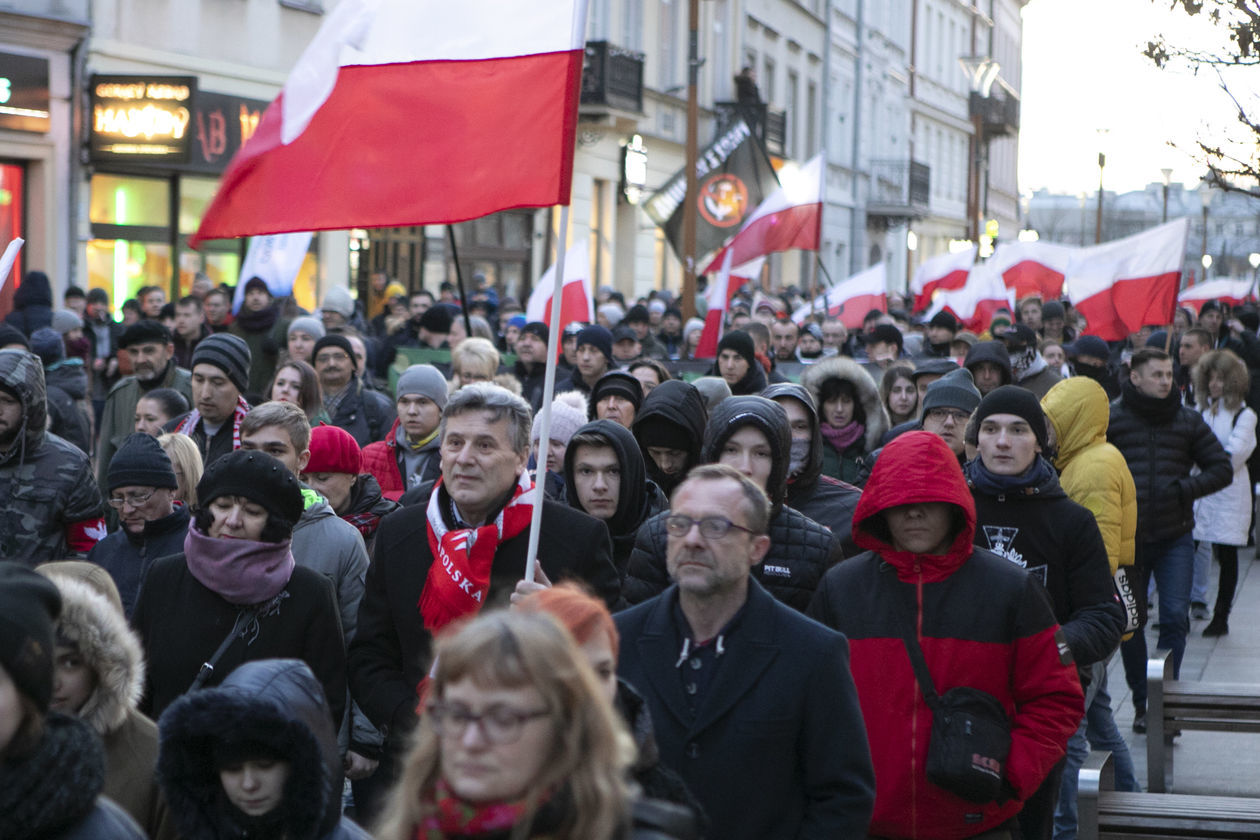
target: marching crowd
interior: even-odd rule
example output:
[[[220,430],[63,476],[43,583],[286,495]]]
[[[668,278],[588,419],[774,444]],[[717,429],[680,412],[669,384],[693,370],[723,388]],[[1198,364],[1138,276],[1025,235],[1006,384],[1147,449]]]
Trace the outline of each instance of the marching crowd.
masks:
[[[144,287],[113,321],[106,293],[69,288],[56,306],[48,277],[29,271],[0,334],[0,831],[3,838],[380,838],[710,838],[1075,838],[1077,770],[1092,746],[1115,753],[1118,789],[1137,790],[1132,761],[1113,715],[1106,664],[1119,649],[1135,707],[1135,732],[1145,732],[1146,611],[1158,604],[1158,648],[1171,650],[1176,674],[1195,619],[1206,636],[1227,634],[1241,547],[1250,543],[1260,371],[1257,311],[1212,302],[1111,344],[1089,335],[1068,303],[1027,297],[975,335],[945,312],[924,321],[895,296],[854,331],[822,312],[795,323],[800,293],[737,295],[712,359],[695,358],[702,328],[664,291],[632,304],[602,288],[594,322],[564,327],[548,441],[539,430],[549,331],[479,279],[472,293],[408,291],[375,273],[361,301],[336,288],[308,315],[254,277],[236,294],[200,275],[190,294],[168,304],[162,288]],[[526,581],[530,520],[541,505],[537,576]],[[1222,567],[1213,609],[1208,608],[1211,559]]]

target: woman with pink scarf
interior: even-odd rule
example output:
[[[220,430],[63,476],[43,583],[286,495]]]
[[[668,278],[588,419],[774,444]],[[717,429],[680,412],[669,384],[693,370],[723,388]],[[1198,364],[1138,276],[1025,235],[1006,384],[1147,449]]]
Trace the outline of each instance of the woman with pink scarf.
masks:
[[[834,356],[807,368],[801,378],[801,384],[809,390],[819,410],[819,428],[822,439],[822,474],[856,485],[867,471],[861,468],[863,458],[883,445],[882,437],[891,425],[875,381],[859,363],[848,357]]]
[[[147,688],[141,710],[156,720],[170,703],[186,692],[217,685],[241,663],[262,659],[288,658],[304,660],[322,684],[332,710],[332,725],[339,728],[346,703],[345,654],[336,599],[331,583],[316,572],[297,566],[290,550],[291,533],[305,506],[298,480],[278,460],[260,451],[236,450],[209,464],[197,487],[198,505],[184,543],[184,552],[155,562],[142,584],[132,621],[142,640],[148,662]]]

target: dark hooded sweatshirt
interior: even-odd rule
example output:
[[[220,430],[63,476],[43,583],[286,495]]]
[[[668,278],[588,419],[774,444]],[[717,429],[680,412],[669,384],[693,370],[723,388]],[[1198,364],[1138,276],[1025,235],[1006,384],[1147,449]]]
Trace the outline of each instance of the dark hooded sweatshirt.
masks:
[[[1086,666],[1105,659],[1119,644],[1124,618],[1115,596],[1106,549],[1092,513],[1067,497],[1052,466],[1039,455],[1028,472],[1017,477],[993,476],[978,457],[963,469],[975,502],[977,522],[976,544],[1008,559],[1039,579],[1047,589],[1057,619],[1078,666]]]
[[[368,834],[341,815],[342,765],[328,704],[320,683],[305,663],[291,659],[275,659],[243,663],[218,687],[187,694],[172,704],[161,720],[158,777],[169,808],[184,840],[226,840],[242,837],[284,837],[329,840],[367,840]],[[281,804],[263,817],[251,818],[234,808],[224,796],[214,756],[221,751],[247,758],[258,747],[291,764]]]
[[[1042,586],[1023,570],[989,551],[973,546],[976,527],[974,502],[951,450],[939,436],[920,431],[903,434],[885,448],[863,492],[854,519],[855,540],[865,552],[838,565],[826,573],[808,614],[849,638],[852,671],[868,733],[876,780],[876,799],[869,833],[879,837],[937,840],[972,837],[1001,826],[1015,816],[1062,756],[1084,713],[1083,695],[1070,655],[1060,654],[1060,632]],[[989,692],[1002,704],[1011,721],[1011,747],[1002,775],[1010,799],[982,804],[968,802],[927,781],[925,765],[933,716],[917,684],[903,638],[908,625],[914,629],[938,694],[963,685]],[[944,554],[919,554],[895,549],[883,513],[895,506],[939,502],[952,506],[956,531]]]
[[[964,360],[964,367],[974,374],[974,366],[981,362],[992,362],[1002,369],[1001,385],[1013,384],[1012,373],[1009,352],[1002,341],[987,341],[977,343],[970,348]]]
[[[804,406],[810,420],[811,436],[808,454],[801,470],[788,478],[786,504],[829,529],[840,538],[845,557],[859,553],[851,533],[852,517],[861,493],[859,488],[831,477],[822,475],[823,445],[816,408],[810,392],[803,386],[789,383],[771,385],[761,395],[776,401],[790,396]]]
[[[612,517],[604,520],[613,542],[613,561],[620,577],[624,578],[638,529],[646,520],[668,507],[668,502],[655,483],[645,478],[645,463],[637,443],[629,430],[612,420],[597,420],[580,427],[574,435],[595,434],[604,438],[615,453],[621,468],[620,473],[618,505]],[[585,512],[578,500],[574,482],[576,447],[571,445],[566,450],[564,465],[565,501],[573,508]]]
[[[701,462],[701,451],[707,419],[706,403],[698,390],[692,384],[678,380],[668,380],[655,388],[646,396],[633,424],[634,435],[639,444],[645,465],[647,478],[654,481],[667,498],[690,469]],[[685,467],[671,476],[660,470],[648,451],[649,441],[656,438],[648,436],[656,431],[677,436],[679,444],[686,442],[686,446],[672,447],[687,450],[688,458]]]
[[[29,271],[13,295],[13,309],[6,317],[5,321],[21,331],[28,337],[38,329],[52,326],[52,305],[53,299],[50,281],[43,271]]]
[[[824,572],[842,557],[839,537],[818,523],[785,504],[790,447],[790,435],[786,414],[781,406],[761,396],[729,397],[716,407],[706,429],[702,456],[705,463],[716,463],[727,440],[741,427],[751,424],[765,435],[770,444],[772,465],[766,489],[772,507],[768,532],[772,544],[763,561],[752,568],[752,574],[777,600],[804,612]],[[623,584],[623,597],[631,604],[642,602],[664,591],[670,584],[666,563],[667,537],[664,525],[666,510],[649,519],[640,529]]]

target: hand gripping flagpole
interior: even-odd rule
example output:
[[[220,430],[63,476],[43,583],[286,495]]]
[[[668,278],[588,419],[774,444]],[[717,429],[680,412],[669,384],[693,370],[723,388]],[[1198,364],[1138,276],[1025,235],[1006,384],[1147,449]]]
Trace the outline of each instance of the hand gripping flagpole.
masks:
[[[554,394],[556,369],[561,339],[561,307],[568,236],[569,206],[565,205],[561,207],[557,258],[553,280],[546,363],[539,440],[539,460],[536,466],[533,504],[524,581],[535,582],[537,565],[537,555],[543,506],[546,468],[546,455],[549,449],[551,422],[551,411]]]

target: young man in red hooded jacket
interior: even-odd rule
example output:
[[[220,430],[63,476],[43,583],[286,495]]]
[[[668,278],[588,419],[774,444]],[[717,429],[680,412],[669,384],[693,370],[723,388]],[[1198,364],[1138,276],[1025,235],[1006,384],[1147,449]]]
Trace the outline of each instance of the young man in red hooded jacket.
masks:
[[[1026,572],[998,555],[973,545],[976,523],[974,503],[955,456],[942,438],[927,432],[907,432],[884,447],[854,514],[853,538],[866,552],[835,566],[824,576],[808,614],[850,638],[852,671],[869,737],[876,779],[876,800],[869,834],[876,837],[939,840],[979,837],[994,840],[1018,836],[1015,817],[1065,752],[1067,742],[1083,714],[1083,697],[1077,673],[1043,587]],[[928,781],[925,769],[933,717],[917,682],[903,637],[912,627],[938,694],[963,686],[984,690],[999,701],[1011,722],[1011,749],[1002,770],[1002,793],[991,802],[972,803]]]

